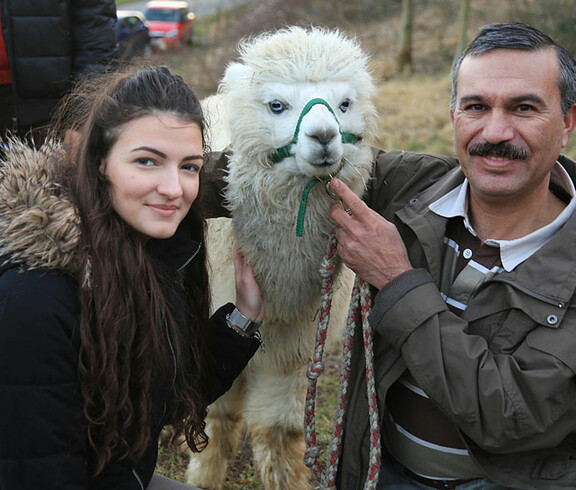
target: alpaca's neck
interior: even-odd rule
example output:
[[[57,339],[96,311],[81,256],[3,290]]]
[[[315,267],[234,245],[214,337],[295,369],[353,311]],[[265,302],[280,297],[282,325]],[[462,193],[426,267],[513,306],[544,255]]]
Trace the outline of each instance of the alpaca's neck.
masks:
[[[328,250],[330,234],[335,224],[330,217],[330,209],[337,201],[326,192],[324,183],[318,183],[309,192],[302,237],[296,235],[296,226],[303,190],[310,179],[302,176],[294,176],[259,167],[242,165],[242,155],[233,155],[231,162],[226,195],[232,214],[232,222],[237,244],[254,268],[256,276],[267,300],[267,314],[276,309],[280,312],[288,312],[292,318],[297,311],[307,312],[315,311],[321,291],[320,265]],[[339,176],[359,194],[368,180],[371,167],[371,155],[369,151],[359,153],[364,158],[355,165],[349,164]]]

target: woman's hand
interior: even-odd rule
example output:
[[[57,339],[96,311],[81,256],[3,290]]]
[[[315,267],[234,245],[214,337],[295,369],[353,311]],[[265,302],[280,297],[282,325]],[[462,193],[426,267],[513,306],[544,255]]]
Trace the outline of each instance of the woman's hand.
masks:
[[[259,323],[264,319],[265,313],[265,309],[260,288],[254,277],[252,266],[245,261],[244,257],[238,249],[234,246],[233,255],[235,270],[236,302],[236,308],[246,317]]]

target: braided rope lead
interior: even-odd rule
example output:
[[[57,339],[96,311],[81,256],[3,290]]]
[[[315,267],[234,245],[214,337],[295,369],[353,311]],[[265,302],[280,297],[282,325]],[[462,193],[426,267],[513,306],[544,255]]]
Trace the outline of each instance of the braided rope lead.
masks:
[[[369,468],[364,490],[372,490],[376,488],[379,476],[381,463],[381,434],[379,425],[379,421],[375,383],[374,360],[374,356],[372,330],[368,320],[370,308],[370,292],[368,284],[363,281],[358,279],[360,282],[360,302],[362,314],[362,321],[364,340],[364,347],[366,366],[366,371],[367,389],[369,408],[370,434]]]
[[[305,423],[304,431],[306,446],[304,461],[307,466],[311,468],[315,478],[323,488],[335,488],[336,473],[342,448],[342,439],[346,416],[347,391],[351,368],[351,357],[356,319],[360,310],[362,321],[366,367],[367,390],[369,404],[370,438],[369,467],[364,489],[373,490],[377,485],[380,467],[380,430],[374,376],[374,365],[372,333],[368,320],[371,298],[368,284],[356,277],[347,319],[337,402],[333,431],[329,449],[329,458],[324,473],[319,460],[319,451],[317,444],[315,426],[315,404],[317,389],[317,380],[324,370],[322,359],[327,333],[333,294],[333,275],[337,258],[335,229],[331,233],[329,250],[321,265],[320,272],[323,281],[314,354],[307,372],[308,384],[305,406]]]
[[[333,291],[333,276],[336,260],[336,249],[337,245],[335,232],[331,232],[329,250],[321,265],[320,274],[323,279],[322,292],[319,311],[314,354],[307,371],[308,387],[305,404],[304,434],[306,445],[306,450],[304,458],[304,463],[311,468],[315,478],[319,483],[322,479],[322,469],[318,460],[319,454],[316,437],[315,422],[315,407],[317,388],[317,380],[323,371],[324,367],[322,360],[330,314]]]

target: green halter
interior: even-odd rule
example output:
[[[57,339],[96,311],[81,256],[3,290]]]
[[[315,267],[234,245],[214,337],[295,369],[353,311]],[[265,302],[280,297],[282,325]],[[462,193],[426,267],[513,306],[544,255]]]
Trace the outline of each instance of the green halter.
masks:
[[[275,165],[285,159],[294,155],[291,150],[293,144],[297,143],[301,123],[304,117],[310,111],[312,107],[318,104],[324,105],[334,117],[339,126],[339,122],[330,105],[324,99],[318,98],[314,98],[307,103],[302,110],[298,120],[292,140],[289,144],[277,149],[270,157],[270,161]],[[326,182],[334,176],[324,177],[325,178],[316,177],[308,182],[303,191],[299,209],[296,230],[296,234],[299,238],[303,236],[304,221],[307,205],[309,193],[314,185],[322,181]],[[361,137],[345,132],[340,131],[341,139],[342,143],[355,144],[361,140]],[[339,173],[346,161],[343,160],[335,175]]]
[[[284,159],[294,155],[291,150],[292,145],[297,143],[298,139],[298,136],[302,120],[314,106],[320,104],[326,107],[334,117],[339,126],[339,122],[335,115],[333,110],[327,101],[320,98],[314,98],[307,103],[302,110],[297,123],[293,137],[289,144],[286,145],[275,150],[270,157],[270,161],[275,164],[279,163]],[[340,131],[341,139],[342,143],[346,143],[355,144],[363,138],[349,133]]]

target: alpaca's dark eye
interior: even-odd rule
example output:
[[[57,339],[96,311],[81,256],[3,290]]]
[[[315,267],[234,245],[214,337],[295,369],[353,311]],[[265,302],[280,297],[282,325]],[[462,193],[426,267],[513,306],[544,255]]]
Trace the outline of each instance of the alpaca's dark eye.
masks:
[[[273,100],[268,104],[271,111],[276,114],[280,114],[281,113],[287,109],[287,105],[284,103],[278,100]]]
[[[341,102],[340,107],[339,106],[341,112],[343,112],[343,113],[347,111],[349,107],[351,102],[350,99],[346,98]]]

